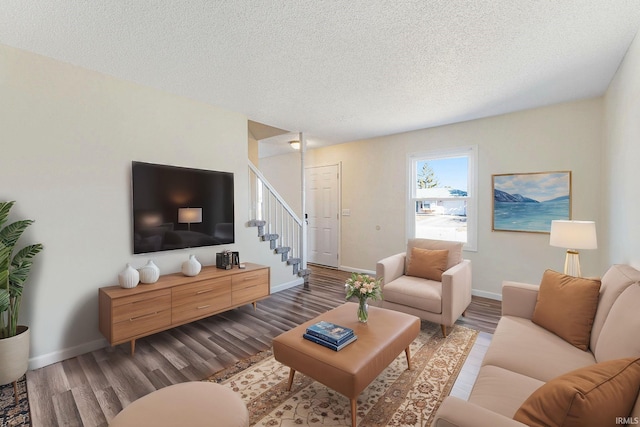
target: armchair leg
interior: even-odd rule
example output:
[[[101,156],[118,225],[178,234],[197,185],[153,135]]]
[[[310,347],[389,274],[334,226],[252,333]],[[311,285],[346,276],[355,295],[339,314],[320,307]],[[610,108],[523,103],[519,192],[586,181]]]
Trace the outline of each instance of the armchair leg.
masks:
[[[448,337],[447,336],[446,326],[443,324],[441,324],[441,328],[442,332],[444,338]]]

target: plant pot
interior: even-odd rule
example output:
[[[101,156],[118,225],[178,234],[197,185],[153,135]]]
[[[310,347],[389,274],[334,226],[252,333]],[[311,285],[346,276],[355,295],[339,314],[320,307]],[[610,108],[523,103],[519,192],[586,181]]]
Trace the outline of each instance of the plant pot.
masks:
[[[29,354],[30,348],[30,331],[27,326],[17,325],[17,335],[10,337],[0,339],[0,385],[8,384],[18,380],[25,374],[28,369]]]

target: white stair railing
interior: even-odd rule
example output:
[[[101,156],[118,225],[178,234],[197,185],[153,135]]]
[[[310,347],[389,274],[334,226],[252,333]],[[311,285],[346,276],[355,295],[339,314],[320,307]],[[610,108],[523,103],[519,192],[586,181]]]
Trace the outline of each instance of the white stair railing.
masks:
[[[302,264],[302,221],[251,161],[249,161],[249,170],[250,220],[249,225],[258,226],[258,234],[262,239],[270,242],[270,249],[281,256],[282,260],[294,266],[294,274],[298,273],[300,264]]]

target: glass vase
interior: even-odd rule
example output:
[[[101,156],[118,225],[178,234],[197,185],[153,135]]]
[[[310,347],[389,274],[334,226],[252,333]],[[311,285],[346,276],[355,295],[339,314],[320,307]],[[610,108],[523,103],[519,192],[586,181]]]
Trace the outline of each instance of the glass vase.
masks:
[[[367,299],[365,298],[360,298],[357,313],[358,321],[362,323],[367,323],[368,319],[368,308]]]

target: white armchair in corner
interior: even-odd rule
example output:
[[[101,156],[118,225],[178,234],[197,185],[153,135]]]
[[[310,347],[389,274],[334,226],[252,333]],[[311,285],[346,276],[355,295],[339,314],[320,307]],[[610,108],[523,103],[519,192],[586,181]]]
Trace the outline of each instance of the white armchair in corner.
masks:
[[[383,300],[374,302],[378,306],[418,316],[422,319],[441,324],[443,336],[447,336],[447,327],[453,326],[457,319],[464,313],[471,301],[472,280],[471,273],[471,261],[462,258],[462,243],[457,242],[422,239],[409,239],[406,252],[397,254],[380,260],[376,267],[377,278],[381,278]]]

